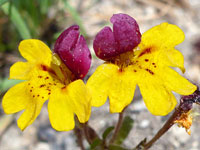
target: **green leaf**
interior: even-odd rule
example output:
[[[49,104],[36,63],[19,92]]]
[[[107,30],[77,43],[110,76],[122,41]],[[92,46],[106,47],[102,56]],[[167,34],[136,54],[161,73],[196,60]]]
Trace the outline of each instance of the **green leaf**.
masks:
[[[129,150],[127,149],[117,145],[110,145],[108,149],[109,150]]]
[[[29,30],[27,26],[22,17],[14,5],[9,5],[9,3],[5,3],[5,4],[1,6],[2,9],[5,14],[10,16],[10,18],[13,24],[14,24],[18,31],[22,39],[30,39],[31,37],[30,31]]]
[[[124,119],[121,127],[118,134],[117,135],[116,139],[114,143],[118,145],[122,144],[123,142],[127,137],[129,133],[133,126],[134,121],[131,117],[127,116],[124,118]]]
[[[96,138],[90,146],[90,149],[93,150],[95,149],[102,144],[102,140],[98,138],[97,139]]]
[[[22,80],[16,80],[4,79],[0,79],[0,90],[1,92],[5,92],[7,90],[12,86],[13,86],[18,83],[22,82]]]
[[[105,138],[113,131],[114,127],[112,126],[110,127],[108,127],[104,132],[102,136],[103,136],[103,139],[107,139]]]
[[[9,2],[9,0],[0,0],[0,6],[7,2]]]
[[[41,0],[43,1],[39,1],[40,3],[40,7],[42,15],[43,14],[47,14],[48,10],[48,0]]]

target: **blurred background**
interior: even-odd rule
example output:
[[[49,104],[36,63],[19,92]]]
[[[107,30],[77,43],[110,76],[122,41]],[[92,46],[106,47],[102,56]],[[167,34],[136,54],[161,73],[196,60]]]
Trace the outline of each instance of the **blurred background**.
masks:
[[[13,85],[21,81],[12,80],[8,80],[10,66],[17,61],[23,61],[18,51],[18,45],[21,40],[33,38],[39,39],[45,42],[48,46],[52,48],[56,39],[63,30],[74,24],[78,24],[81,28],[81,32],[86,38],[93,57],[93,62],[89,73],[85,80],[92,74],[97,66],[103,62],[95,57],[92,46],[93,39],[98,31],[106,25],[111,25],[109,21],[110,17],[115,13],[126,13],[135,18],[139,24],[141,33],[143,33],[150,28],[163,22],[167,22],[178,25],[185,33],[186,37],[184,42],[177,47],[183,54],[185,58],[185,62],[186,72],[184,76],[195,83],[200,84],[200,0],[0,0],[0,92],[0,102],[5,92]],[[48,114],[46,106],[44,106],[40,115],[32,125],[23,132],[17,127],[16,121],[20,114],[9,115],[5,115],[0,106],[0,150],[79,150],[73,131],[67,132],[58,132],[52,129],[48,119]],[[128,148],[130,148],[137,144],[146,137],[150,139],[170,116],[161,117],[151,115],[147,110],[137,89],[133,102],[127,109],[125,114],[130,116],[134,121],[134,126],[127,138],[123,144]],[[195,115],[190,137],[183,129],[176,126],[172,127],[169,132],[162,137],[151,149],[154,150],[200,150],[200,116],[199,118],[200,109],[196,106],[193,111]],[[98,108],[93,108],[91,117],[89,124],[93,126],[101,135],[105,128],[117,122],[118,114],[109,114],[109,102],[102,107]],[[181,98],[177,94],[177,99]],[[85,142],[86,147],[89,145]]]

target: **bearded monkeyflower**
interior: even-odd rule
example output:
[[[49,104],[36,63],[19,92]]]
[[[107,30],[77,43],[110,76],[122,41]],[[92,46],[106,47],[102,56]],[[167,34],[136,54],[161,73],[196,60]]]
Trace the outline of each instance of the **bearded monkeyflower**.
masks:
[[[126,106],[130,104],[134,96],[134,92],[137,84],[139,86],[142,96],[147,107],[150,112],[155,115],[165,115],[172,111],[177,103],[177,102],[172,92],[173,91],[182,95],[188,95],[193,93],[197,87],[184,78],[171,68],[170,67],[179,67],[183,73],[185,72],[183,55],[177,50],[174,47],[179,44],[184,40],[184,34],[180,28],[175,25],[163,23],[150,29],[141,36],[137,22],[131,17],[125,14],[116,14],[112,16],[111,21],[113,24],[113,32],[110,27],[103,28],[96,36],[93,45],[97,57],[106,61],[104,64],[100,65],[89,79],[87,85],[92,93],[92,106],[98,107],[104,104],[108,96],[109,97],[110,103],[110,112],[113,113],[121,112]]]
[[[83,123],[89,120],[91,109],[91,97],[84,83],[81,79],[86,75],[90,67],[91,61],[91,56],[85,40],[83,36],[79,36],[79,26],[74,25],[63,32],[57,40],[54,49],[57,54],[52,54],[51,50],[42,41],[34,39],[24,40],[20,43],[19,48],[20,53],[28,62],[18,62],[13,65],[10,70],[10,79],[16,79],[25,80],[24,82],[20,83],[9,89],[7,93],[4,95],[2,103],[5,113],[10,114],[24,110],[17,122],[20,129],[23,130],[34,121],[39,114],[45,101],[49,99],[48,106],[49,118],[53,128],[59,131],[65,131],[73,129],[75,125],[74,114],[76,114],[80,122]]]

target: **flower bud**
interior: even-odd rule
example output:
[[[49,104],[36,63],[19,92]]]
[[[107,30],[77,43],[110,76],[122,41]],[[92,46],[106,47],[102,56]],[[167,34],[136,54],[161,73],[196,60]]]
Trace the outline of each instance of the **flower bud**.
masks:
[[[113,25],[113,32],[110,27],[107,27],[103,28],[96,36],[93,45],[94,50],[98,58],[105,60],[111,59],[110,58],[126,52],[129,51],[133,50],[140,42],[141,40],[141,34],[139,30],[139,27],[135,19],[125,14],[114,14],[111,18],[110,20]]]
[[[80,35],[79,27],[78,25],[74,25],[70,27],[63,32],[61,34],[56,41],[54,47],[54,52],[58,54],[61,59],[64,63],[77,78],[81,78],[82,79],[86,75],[89,70],[91,63],[91,54],[86,42],[86,41],[82,35]]]

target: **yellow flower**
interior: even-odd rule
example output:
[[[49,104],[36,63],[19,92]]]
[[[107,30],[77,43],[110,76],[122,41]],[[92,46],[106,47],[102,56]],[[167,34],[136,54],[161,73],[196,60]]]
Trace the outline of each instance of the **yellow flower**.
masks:
[[[10,79],[16,79],[25,80],[24,82],[20,83],[9,89],[7,93],[3,97],[2,105],[5,113],[10,114],[18,112],[24,110],[17,123],[20,129],[23,130],[34,121],[39,114],[43,105],[45,101],[49,99],[48,106],[49,117],[52,127],[57,130],[61,131],[65,131],[73,129],[75,124],[74,119],[74,112],[78,118],[81,123],[87,122],[90,116],[91,107],[90,105],[91,97],[85,85],[82,80],[76,80],[73,75],[58,57],[52,55],[51,50],[44,43],[39,40],[29,39],[21,42],[19,46],[19,50],[21,54],[28,62],[18,62],[13,65],[10,70]]]
[[[152,114],[157,115],[165,115],[172,111],[177,103],[177,102],[172,92],[173,91],[182,95],[188,95],[193,93],[197,88],[197,87],[184,78],[171,68],[169,67],[179,67],[184,74],[185,69],[184,66],[184,59],[182,54],[177,50],[174,47],[179,44],[184,40],[184,34],[181,29],[174,25],[166,23],[163,23],[159,25],[154,27],[143,34],[140,44],[131,51],[126,52],[119,55],[99,66],[94,73],[89,79],[86,86],[89,87],[92,93],[92,106],[98,107],[104,104],[108,96],[109,97],[110,103],[110,112],[114,113],[122,111],[126,106],[130,104],[134,96],[134,92],[137,84],[139,87],[145,103],[148,109]]]

